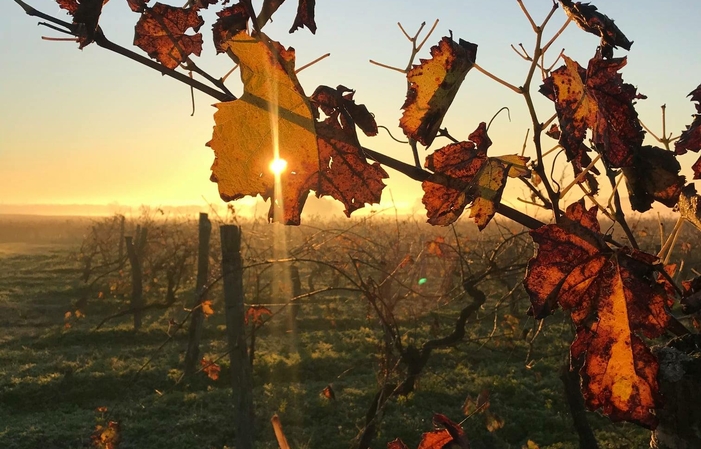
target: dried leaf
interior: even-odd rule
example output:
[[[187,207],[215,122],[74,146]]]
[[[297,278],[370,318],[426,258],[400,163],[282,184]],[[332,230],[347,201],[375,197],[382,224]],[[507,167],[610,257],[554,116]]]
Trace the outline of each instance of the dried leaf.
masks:
[[[528,158],[515,155],[487,158],[487,149],[492,143],[486,133],[486,125],[484,121],[469,137],[470,141],[447,145],[427,157],[425,167],[434,172],[427,180],[422,182],[424,193],[422,201],[427,210],[429,224],[446,226],[456,221],[467,206],[471,204],[470,218],[474,218],[480,230],[484,229],[494,215],[509,176],[515,177],[531,175],[527,165]]]
[[[445,253],[442,247],[445,243],[444,237],[438,236],[434,239],[426,243],[426,249],[428,253],[434,255],[438,257],[444,257]]]
[[[260,11],[256,19],[259,27],[263,27],[271,18],[272,16],[277,10],[284,2],[286,0],[264,0]]]
[[[412,256],[408,253],[399,263],[397,269],[401,269],[414,264],[414,260]]]
[[[657,262],[657,257],[627,248],[612,249],[604,242],[597,219],[597,207],[585,210],[583,200],[569,206],[560,224],[547,225],[530,232],[538,247],[537,255],[528,263],[528,271],[524,284],[531,299],[533,314],[539,318],[546,316],[558,305],[569,311],[577,328],[577,336],[571,347],[572,358],[584,360],[581,371],[582,391],[588,407],[593,410],[600,408],[614,421],[627,420],[651,428],[656,426],[656,418],[650,411],[660,406],[659,388],[657,381],[658,363],[638,333],[650,338],[662,336],[670,322],[669,308],[673,301],[662,283],[657,282],[653,264]]]
[[[682,295],[681,304],[683,313],[689,315],[697,313],[701,310],[701,276],[698,276],[690,280],[686,280],[682,282]]]
[[[156,60],[168,68],[173,69],[186,61],[190,54],[200,55],[202,48],[202,35],[199,33],[192,35],[185,34],[190,27],[196,32],[204,23],[203,19],[198,15],[197,9],[191,8],[182,8],[156,3],[153,7],[145,9],[135,27],[135,33],[134,44],[147,52],[150,57]]]
[[[438,132],[443,119],[468,71],[472,68],[476,59],[477,45],[460,39],[458,44],[449,37],[443,37],[439,44],[431,48],[431,60],[421,60],[421,65],[416,65],[406,74],[409,85],[406,101],[402,107],[404,112],[400,120],[400,126],[406,135],[426,146],[432,143]]]
[[[315,0],[299,0],[297,12],[292,26],[288,32],[292,33],[298,29],[306,26],[314,35],[317,28],[315,21]]]
[[[324,122],[314,121],[314,112],[294,73],[294,50],[284,48],[261,33],[260,39],[243,31],[222,45],[239,59],[245,94],[238,100],[217,104],[213,137],[209,144],[215,152],[216,159],[212,167],[212,180],[218,183],[221,197],[227,201],[259,194],[266,200],[274,196],[275,178],[268,168],[279,148],[279,157],[287,162],[287,170],[280,175],[283,194],[271,201],[270,218],[274,217],[276,208],[281,208],[282,221],[287,224],[299,224],[301,212],[310,190],[315,190],[317,197],[329,195],[343,202],[348,215],[365,204],[379,202],[387,173],[377,163],[369,164],[362,151],[354,127],[355,116],[349,112],[352,99],[343,94],[347,101],[340,108],[332,109],[331,114]]]
[[[228,41],[239,32],[247,30],[247,23],[250,18],[247,7],[240,2],[223,9],[217,13],[218,18],[213,27],[213,36],[214,44],[217,54],[225,52],[224,43]]]
[[[129,6],[132,11],[142,13],[145,9],[149,0],[127,0],[127,2]]]
[[[556,110],[561,128],[560,143],[565,149],[568,161],[577,160],[580,168],[585,164],[582,153],[588,149],[583,144],[587,129],[591,128],[593,133],[592,138],[596,150],[600,152],[609,166],[617,168],[632,165],[634,155],[642,145],[644,134],[632,101],[637,98],[636,88],[629,84],[624,83],[618,71],[627,64],[625,58],[606,60],[598,55],[589,61],[589,65],[586,71],[576,62],[563,55],[565,65],[553,71],[540,88],[540,92],[555,102]]]
[[[212,361],[202,358],[200,362],[201,366],[202,366],[202,370],[210,379],[214,381],[218,380],[220,371],[221,371],[221,367],[216,363]]]
[[[669,207],[673,207],[679,199],[680,194],[685,184],[685,177],[679,175],[681,167],[673,152],[651,146],[643,146],[634,154],[633,165],[622,169],[624,175],[632,209],[640,212],[644,212],[650,209],[653,201],[657,201]]]
[[[83,48],[93,42],[95,37],[102,8],[110,0],[57,0],[58,5],[63,9],[67,10],[73,17],[73,23],[82,25],[79,30],[80,34],[78,37],[79,43],[79,48]]]
[[[675,144],[675,152],[679,155],[684,154],[688,151],[699,152],[701,149],[701,84],[696,89],[689,94],[692,102],[696,102],[695,106],[698,113],[693,115],[694,119],[692,123],[686,127]],[[701,158],[699,158],[692,168],[694,172],[694,179],[701,179]]]
[[[492,433],[504,427],[505,423],[503,419],[495,414],[488,410],[487,410],[485,414],[485,425],[488,431]]]
[[[701,211],[699,207],[700,198],[695,188],[694,184],[689,184],[683,188],[679,197],[678,208],[679,208],[680,216],[690,223],[694,225],[697,229],[701,230]]]
[[[612,50],[620,46],[626,50],[630,50],[632,44],[614,23],[614,21],[605,15],[599,12],[595,6],[589,3],[575,2],[574,3],[570,0],[560,0],[564,10],[568,17],[572,19],[580,28],[587,32],[601,37],[601,45],[604,55],[608,57],[612,57]]]
[[[264,306],[257,305],[253,305],[248,308],[244,316],[245,325],[251,322],[256,326],[259,326],[263,324],[266,316],[272,316],[272,311]]]

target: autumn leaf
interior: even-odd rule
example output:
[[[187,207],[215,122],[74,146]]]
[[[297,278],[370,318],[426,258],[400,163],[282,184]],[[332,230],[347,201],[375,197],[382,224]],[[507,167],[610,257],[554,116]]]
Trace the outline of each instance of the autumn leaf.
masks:
[[[101,12],[103,7],[109,0],[56,0],[59,6],[63,9],[67,10],[73,17],[73,24],[80,24],[78,40],[80,49],[81,49],[93,42],[95,37]]]
[[[436,238],[426,243],[426,249],[428,253],[434,255],[438,257],[445,257],[445,251],[443,250],[443,246],[445,243],[445,238],[441,236],[437,236]]]
[[[697,193],[694,184],[689,184],[683,188],[679,197],[678,205],[680,216],[690,223],[694,225],[697,229],[701,230],[701,210],[699,207],[701,199]]]
[[[701,149],[701,84],[696,89],[689,94],[691,101],[696,103],[697,114],[694,114],[694,119],[692,123],[686,127],[675,144],[675,152],[679,155],[684,154],[688,151],[699,152]],[[699,158],[693,166],[694,179],[701,179],[701,158]]]
[[[427,210],[428,222],[434,225],[448,225],[456,221],[467,206],[471,205],[470,217],[474,218],[480,230],[484,229],[496,212],[496,208],[500,201],[507,177],[526,177],[531,173],[526,166],[528,159],[517,155],[494,157],[487,157],[487,150],[492,143],[486,132],[486,125],[484,121],[469,137],[470,141],[466,141],[448,145],[436,151],[426,158],[425,167],[434,172],[427,180],[422,182],[424,193],[422,201]]]
[[[379,202],[387,173],[379,164],[367,162],[354,129],[356,118],[360,124],[362,120],[349,112],[351,97],[344,91],[345,102],[337,108],[326,109],[332,114],[323,122],[315,121],[316,111],[324,103],[317,97],[314,110],[299,84],[294,71],[294,50],[284,48],[261,33],[259,39],[242,31],[223,45],[239,60],[245,93],[237,100],[217,104],[213,137],[209,144],[216,156],[212,169],[212,180],[218,183],[220,196],[226,201],[259,194],[266,200],[274,196],[275,179],[268,166],[279,150],[279,157],[287,162],[287,170],[279,175],[283,193],[272,200],[269,216],[274,219],[276,208],[281,208],[280,220],[286,224],[299,224],[301,212],[310,190],[315,190],[317,197],[329,195],[343,202],[348,215],[365,204]]]
[[[331,385],[329,383],[322,391],[322,395],[327,399],[331,400],[335,400],[336,399],[334,390],[333,389]]]
[[[682,295],[681,304],[683,313],[689,315],[697,313],[701,310],[701,276],[698,276],[690,280],[686,280],[682,282]]]
[[[618,71],[626,65],[626,58],[620,58],[605,60],[599,54],[590,60],[586,71],[576,62],[563,55],[565,65],[553,71],[540,88],[540,92],[555,102],[556,110],[561,129],[560,143],[565,150],[568,161],[579,159],[580,168],[584,164],[582,152],[586,152],[586,146],[582,145],[588,129],[592,129],[592,139],[596,151],[600,152],[608,165],[615,168],[626,167],[632,165],[635,152],[639,149],[643,142],[644,134],[633,104],[638,95],[634,86],[624,83]]]
[[[445,449],[449,448],[462,449],[470,449],[469,442],[460,425],[455,423],[444,415],[436,413],[433,417],[433,421],[434,425],[444,427],[444,429],[431,431],[424,433],[417,449]],[[387,449],[409,449],[402,440],[397,438],[387,444]]]
[[[220,371],[221,371],[221,367],[216,363],[212,361],[202,358],[200,362],[201,366],[202,366],[202,370],[210,379],[214,381],[218,380]]]
[[[185,33],[191,27],[196,33],[204,23],[203,19],[198,15],[197,9],[174,7],[156,2],[152,8],[145,8],[135,28],[134,44],[148,53],[151,58],[155,59],[166,67],[172,69],[186,61],[190,54],[200,55],[203,41],[200,33],[189,35]]]
[[[643,146],[635,153],[632,166],[622,168],[632,209],[640,212],[644,212],[650,209],[653,201],[657,201],[669,207],[674,207],[685,184],[685,177],[679,174],[681,167],[673,152],[651,146]]]
[[[214,311],[212,307],[212,303],[211,300],[206,300],[201,303],[202,314],[203,313],[205,317],[208,317],[214,314]]]
[[[92,447],[99,449],[117,449],[121,441],[121,432],[119,423],[115,421],[109,421],[109,423],[105,426],[97,424],[91,436]]]
[[[239,2],[217,12],[218,19],[213,26],[213,36],[214,44],[217,54],[225,52],[224,45],[229,40],[238,33],[247,29],[247,23],[250,18],[247,7]]]
[[[292,33],[298,29],[306,26],[314,35],[317,28],[315,21],[315,0],[299,0],[297,12],[292,26],[288,32]]]
[[[402,107],[404,112],[400,120],[400,126],[406,135],[426,146],[432,143],[438,132],[443,119],[468,71],[472,68],[476,59],[477,45],[460,39],[457,44],[451,37],[443,37],[439,44],[430,49],[431,59],[426,60],[422,59],[420,65],[416,65],[406,74],[409,86],[405,103]]]
[[[142,13],[145,9],[149,0],[127,0],[127,2],[129,6],[132,11]]]
[[[612,52],[614,48],[621,47],[629,51],[632,44],[615,24],[613,20],[598,11],[596,6],[590,4],[590,3],[574,2],[570,0],[560,0],[564,10],[568,17],[574,21],[580,28],[589,33],[599,36],[601,40],[602,51],[606,57],[612,57]]]
[[[654,338],[663,335],[671,320],[668,310],[673,300],[655,274],[656,257],[627,248],[611,249],[604,241],[597,218],[597,208],[585,209],[584,202],[580,201],[569,206],[559,224],[547,225],[530,232],[538,247],[537,255],[529,261],[527,274],[524,284],[531,300],[533,314],[538,318],[543,318],[559,305],[570,312],[577,335],[571,347],[571,358],[584,361],[581,371],[582,391],[588,407],[593,410],[600,409],[614,421],[627,420],[653,429],[657,422],[651,411],[661,405],[657,380],[658,363],[641,337]]]
[[[272,311],[264,306],[257,305],[253,305],[248,308],[244,316],[244,320],[245,324],[252,323],[257,326],[261,325],[265,322],[264,318],[267,316],[272,316]]]

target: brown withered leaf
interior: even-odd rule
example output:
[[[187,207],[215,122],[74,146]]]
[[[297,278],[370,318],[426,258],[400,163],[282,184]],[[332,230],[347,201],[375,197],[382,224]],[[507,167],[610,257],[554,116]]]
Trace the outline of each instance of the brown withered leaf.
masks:
[[[406,135],[426,146],[431,144],[439,131],[442,121],[457,93],[467,73],[473,66],[476,59],[477,45],[460,39],[458,44],[449,37],[443,37],[438,45],[432,47],[430,51],[431,59],[425,60],[421,58],[420,65],[416,65],[406,74],[409,86],[406,99],[402,108],[404,112],[400,120],[400,126]]]
[[[336,399],[334,390],[333,389],[331,385],[332,384],[328,384],[322,391],[322,395],[327,399],[331,400],[335,400]]]
[[[650,209],[653,201],[657,201],[668,207],[674,207],[685,184],[685,177],[679,174],[681,167],[673,152],[651,146],[643,146],[635,153],[632,166],[622,168],[632,209],[640,212],[644,212]]]
[[[134,45],[147,52],[150,57],[156,60],[168,68],[173,69],[186,60],[191,54],[200,55],[203,41],[200,33],[189,35],[185,33],[191,27],[196,33],[204,23],[195,8],[182,8],[156,3],[153,7],[145,9],[135,27]]]
[[[598,12],[597,7],[589,3],[573,2],[570,0],[560,0],[564,10],[568,17],[572,19],[580,28],[589,33],[599,36],[601,39],[601,45],[604,56],[608,57],[612,57],[614,48],[621,47],[629,51],[632,44],[616,25],[612,19],[602,13]]]
[[[397,438],[387,444],[387,449],[409,449],[408,447],[401,439]]]
[[[109,0],[56,0],[59,6],[63,9],[67,10],[73,17],[73,24],[80,24],[78,40],[80,49],[81,49],[93,42],[95,37],[101,12],[103,7]]]
[[[286,49],[263,34],[252,36],[243,30],[223,45],[223,49],[230,52],[239,60],[244,91],[240,99],[217,104],[213,137],[209,144],[215,152],[216,159],[212,167],[212,180],[219,184],[220,196],[227,201],[259,194],[265,199],[272,198],[269,217],[290,224],[299,224],[302,210],[311,189],[318,197],[329,195],[343,202],[347,215],[368,203],[379,203],[384,179],[389,176],[378,163],[369,164],[358,141],[353,116],[348,111],[350,99],[337,108],[329,108],[330,116],[322,122],[316,121],[314,109],[300,86],[294,71],[294,49]],[[275,199],[275,178],[268,168],[277,153],[287,163],[287,170],[279,175],[283,193]]]
[[[681,134],[679,139],[675,143],[675,151],[678,155],[684,154],[688,151],[699,152],[701,149],[701,84],[696,89],[689,94],[691,101],[696,103],[697,114],[694,114],[694,119]],[[699,158],[692,168],[694,173],[694,179],[701,179],[701,158]]]
[[[340,85],[335,88],[321,85],[317,88],[310,98],[311,104],[322,111],[328,116],[333,116],[338,118],[343,128],[353,137],[357,137],[354,125],[359,127],[367,136],[375,136],[378,131],[378,127],[373,115],[372,115],[364,104],[357,105],[353,99],[355,91],[344,86]],[[318,118],[318,109],[314,117]]]
[[[217,54],[225,52],[223,45],[238,33],[247,29],[247,24],[250,17],[246,6],[239,2],[223,9],[217,12],[218,19],[214,24],[212,28],[214,44]]]
[[[259,27],[263,27],[271,18],[272,16],[284,2],[286,0],[264,0],[260,11],[256,19]]]
[[[142,13],[145,9],[149,0],[127,0],[127,2],[129,6],[132,11]]]
[[[487,150],[492,143],[486,132],[486,125],[483,121],[469,137],[470,140],[448,145],[436,151],[425,159],[425,167],[434,173],[422,184],[424,194],[422,201],[427,210],[428,222],[434,225],[448,225],[456,221],[467,206],[471,204],[471,214],[480,230],[484,229],[494,215],[505,186],[507,177],[528,177],[530,173],[526,166],[528,159],[517,155],[494,157],[487,157]]]
[[[445,252],[442,247],[445,243],[445,238],[441,236],[437,236],[436,238],[426,243],[426,249],[428,253],[434,255],[438,257],[445,257]]]
[[[652,338],[662,336],[670,322],[668,310],[673,301],[663,283],[657,281],[654,264],[658,262],[657,257],[627,248],[612,249],[604,242],[597,219],[597,208],[585,209],[584,202],[580,201],[569,206],[563,219],[559,224],[547,225],[530,232],[538,247],[537,255],[529,261],[527,274],[524,284],[531,300],[534,315],[541,318],[549,314],[558,305],[569,311],[578,332],[571,348],[572,359],[584,361],[580,371],[583,395],[590,410],[600,409],[614,421],[627,420],[652,429],[657,422],[652,410],[660,406],[659,387],[657,381],[658,363],[639,334]]]
[[[618,168],[632,165],[634,153],[642,146],[644,134],[632,101],[637,97],[636,88],[630,84],[624,83],[618,70],[625,66],[626,58],[620,58],[605,60],[598,53],[590,62],[586,71],[575,61],[563,55],[565,65],[553,71],[540,88],[540,92],[554,101],[561,129],[561,133],[559,141],[565,150],[569,161],[580,159],[579,166],[585,165],[582,154],[586,147],[582,145],[588,129],[592,129],[592,139],[596,150],[601,152],[604,159],[610,167]]]
[[[244,316],[244,320],[245,324],[252,323],[257,326],[262,325],[265,321],[265,316],[269,317],[272,316],[272,311],[268,308],[264,306],[258,305],[251,305],[247,310]]]
[[[315,0],[299,0],[297,12],[292,26],[288,32],[292,33],[298,29],[306,26],[314,35],[317,28],[315,21]]]
[[[210,300],[206,300],[201,303],[201,307],[203,315],[206,317],[208,317],[214,314],[214,311],[212,307],[212,303]]]

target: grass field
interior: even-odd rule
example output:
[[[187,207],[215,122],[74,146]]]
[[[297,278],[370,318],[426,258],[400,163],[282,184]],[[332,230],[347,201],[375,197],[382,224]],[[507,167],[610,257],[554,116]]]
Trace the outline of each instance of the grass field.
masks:
[[[187,340],[187,331],[181,331],[159,351],[158,347],[169,338],[169,320],[184,318],[183,306],[192,300],[191,288],[179,291],[177,307],[148,314],[143,329],[135,333],[127,316],[94,330],[103,317],[125,308],[125,298],[110,295],[89,301],[82,318],[64,317],[82,295],[81,270],[76,254],[89,221],[58,219],[32,223],[28,217],[0,222],[0,448],[92,448],[91,436],[98,424],[119,421],[122,448],[233,448],[234,437],[227,357],[221,357],[221,376],[214,381],[201,372],[179,383]],[[522,291],[515,292],[505,304],[503,287],[495,280],[482,284],[490,299],[469,322],[463,343],[434,352],[413,393],[387,403],[372,447],[380,449],[399,436],[411,447],[416,447],[422,432],[431,430],[431,416],[437,411],[463,424],[474,449],[527,447],[529,440],[541,448],[578,448],[558,374],[565,361],[571,330],[562,313],[551,317],[533,343],[528,364],[529,339],[522,336],[535,325],[526,315],[527,299]],[[263,298],[261,289],[246,298],[252,302],[272,302],[271,310],[278,313],[257,333],[253,375],[257,447],[277,448],[269,419],[277,412],[293,449],[351,447],[364,423],[364,416],[385,375],[398,376],[402,367],[383,367],[383,334],[376,317],[358,293],[328,292],[301,301],[295,331],[290,329],[287,313],[271,294]],[[418,342],[448,333],[462,305],[458,300],[431,303],[407,296],[397,305],[396,314],[405,343]],[[592,412],[589,419],[603,448],[641,448],[647,446],[649,432],[629,424],[614,424]],[[209,360],[227,351],[221,291],[212,291],[214,314],[206,320],[201,350]],[[489,392],[489,412],[470,414],[469,405],[484,389]],[[412,228],[417,240],[432,238],[437,231]],[[321,392],[331,384],[336,399],[326,398]],[[358,226],[353,236],[377,235]],[[331,277],[321,275],[315,280],[317,288]],[[298,231],[307,237],[319,231],[302,228]],[[248,283],[267,272],[259,271],[246,278]],[[311,268],[302,268],[303,279],[309,278]],[[248,232],[252,237],[263,231],[259,227]],[[149,358],[153,361],[139,372]]]

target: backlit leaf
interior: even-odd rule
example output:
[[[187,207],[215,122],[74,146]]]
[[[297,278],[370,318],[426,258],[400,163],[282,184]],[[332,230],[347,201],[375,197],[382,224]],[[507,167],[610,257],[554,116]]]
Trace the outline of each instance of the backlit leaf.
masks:
[[[135,27],[135,33],[134,44],[147,52],[149,56],[172,70],[185,61],[191,54],[200,55],[202,48],[202,35],[199,33],[192,35],[185,34],[190,27],[196,32],[204,23],[203,19],[199,16],[197,10],[193,8],[183,8],[157,3],[152,7],[145,9]]]
[[[336,399],[334,390],[333,389],[331,385],[329,383],[322,391],[322,395],[327,399],[331,400],[335,400]]]
[[[215,152],[216,159],[212,167],[212,180],[218,182],[220,195],[226,201],[259,194],[265,199],[274,197],[275,178],[269,167],[277,152],[287,163],[287,168],[280,176],[282,194],[272,200],[269,217],[274,218],[276,209],[281,211],[279,220],[287,224],[299,224],[301,212],[310,190],[314,190],[318,197],[329,195],[344,203],[347,215],[369,203],[378,203],[387,173],[376,163],[368,164],[359,143],[355,129],[355,120],[366,126],[367,118],[360,112],[365,108],[354,104],[348,90],[341,93],[343,104],[329,105],[321,98],[314,98],[314,109],[304,94],[294,72],[294,50],[285,48],[261,34],[260,40],[242,31],[222,46],[239,60],[245,93],[237,100],[217,104],[213,137],[209,144]],[[330,116],[324,121],[315,121],[316,107],[329,112]]]
[[[244,320],[246,324],[251,323],[257,326],[262,325],[265,321],[265,316],[272,316],[272,311],[268,308],[264,306],[257,305],[253,305],[248,308],[244,316]]]
[[[248,21],[250,18],[247,7],[239,2],[217,12],[218,19],[213,26],[213,37],[215,48],[217,53],[221,53],[226,52],[222,45],[240,32],[246,30]]]
[[[202,370],[210,379],[215,381],[218,380],[220,371],[221,371],[221,367],[216,363],[212,361],[202,358],[200,362],[201,366],[202,366]]]
[[[298,7],[294,22],[289,31],[291,33],[306,26],[314,35],[317,28],[315,21],[315,0],[298,0]]]
[[[210,300],[206,300],[201,303],[202,312],[206,318],[214,314],[214,311],[212,307],[212,303]]]
[[[120,426],[117,421],[109,421],[108,426],[98,425],[97,424],[91,436],[92,447],[98,449],[117,449],[121,441],[121,435]]]
[[[649,338],[662,336],[670,322],[668,310],[673,300],[662,283],[658,282],[653,264],[658,262],[657,257],[627,248],[612,249],[604,242],[597,219],[597,207],[585,210],[583,200],[569,206],[564,217],[559,224],[547,225],[530,232],[538,247],[537,255],[528,263],[528,271],[524,284],[531,299],[533,313],[538,319],[548,315],[558,305],[571,313],[577,335],[571,347],[572,358],[582,360],[581,378],[583,395],[590,410],[600,409],[614,421],[627,420],[653,429],[657,422],[652,410],[660,406],[659,390],[657,381],[658,363],[639,334]]]
[[[443,37],[439,44],[431,48],[431,60],[421,60],[421,65],[416,65],[406,74],[409,85],[406,101],[402,107],[404,112],[400,120],[400,126],[406,135],[426,146],[432,143],[438,132],[443,119],[468,71],[472,68],[476,59],[477,45],[460,39],[458,44],[449,37]]]
[[[540,88],[541,92],[555,102],[561,133],[559,141],[565,150],[568,160],[581,159],[586,147],[582,145],[588,129],[592,129],[592,139],[596,151],[600,152],[609,166],[617,168],[632,165],[634,155],[642,145],[644,134],[632,101],[637,98],[636,88],[629,84],[624,83],[618,71],[627,64],[625,57],[607,60],[598,55],[590,60],[586,71],[576,62],[563,55],[565,65],[553,71]],[[585,162],[580,160],[580,167]]]
[[[683,188],[679,197],[678,205],[680,216],[692,224],[700,230],[701,230],[701,209],[699,208],[701,199],[698,194],[693,184],[690,184]]]
[[[446,243],[444,237],[439,236],[432,240],[426,243],[426,249],[428,253],[434,255],[438,257],[444,257],[445,253],[442,246]]]
[[[467,206],[471,204],[471,214],[480,229],[484,229],[496,212],[496,208],[499,203],[508,177],[528,176],[531,172],[526,166],[528,159],[517,155],[487,157],[487,150],[492,143],[486,132],[486,123],[481,123],[475,132],[469,136],[470,141],[447,145],[427,157],[425,167],[434,172],[427,180],[422,182],[424,193],[422,201],[427,210],[429,224],[437,225],[448,225],[456,221]]]
[[[568,17],[572,19],[579,27],[587,32],[601,37],[601,45],[604,55],[608,57],[612,57],[612,50],[620,46],[626,50],[630,50],[632,44],[614,23],[614,21],[602,13],[598,12],[597,7],[589,3],[573,2],[570,0],[560,0],[564,10]]]
[[[696,89],[689,94],[691,101],[696,102],[697,114],[694,114],[694,120],[681,134],[679,139],[675,144],[675,153],[681,155],[688,151],[699,152],[701,149],[701,84]],[[692,166],[694,173],[694,179],[701,179],[701,158]]]
[[[73,23],[82,25],[80,29],[80,34],[78,38],[79,42],[79,48],[83,48],[93,42],[103,6],[110,0],[57,0],[58,5],[69,12],[73,17]]]
[[[673,152],[651,146],[643,146],[635,153],[632,166],[622,168],[625,179],[632,209],[640,212],[644,212],[650,209],[653,201],[657,201],[669,207],[673,207],[679,199],[680,194],[685,184],[685,177],[679,175],[681,167]]]
[[[387,449],[409,449],[408,447],[401,439],[397,438],[387,444]]]

